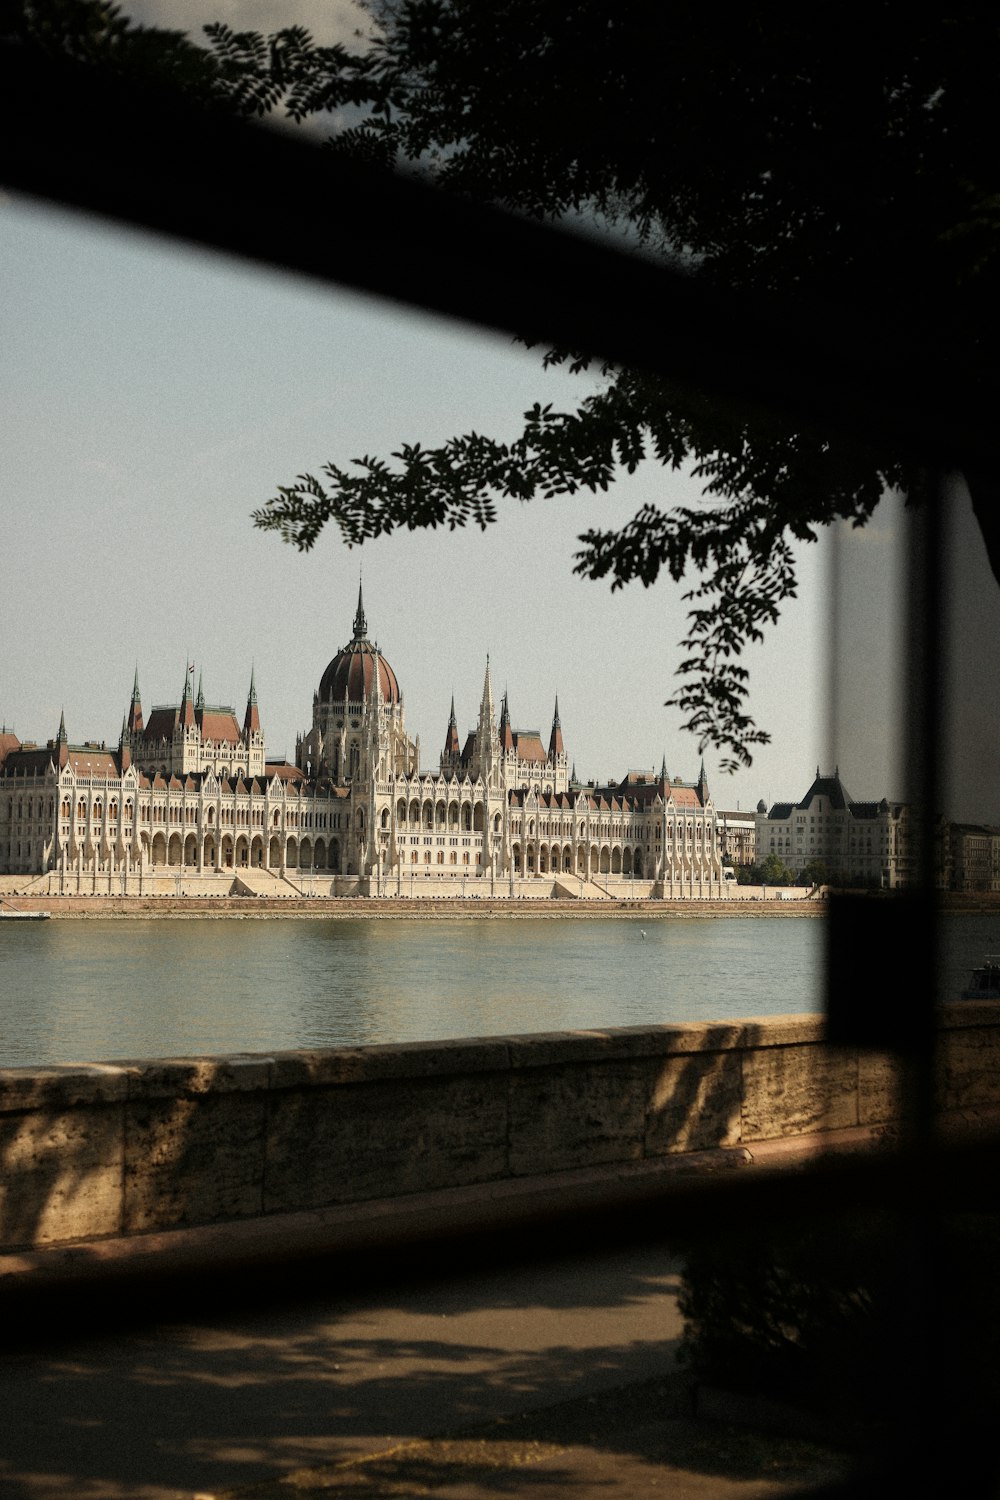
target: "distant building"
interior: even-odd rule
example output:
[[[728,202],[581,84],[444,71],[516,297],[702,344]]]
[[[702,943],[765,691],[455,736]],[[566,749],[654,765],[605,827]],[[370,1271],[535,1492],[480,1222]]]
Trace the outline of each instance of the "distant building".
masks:
[[[729,866],[751,866],[757,861],[757,821],[754,812],[734,811],[719,811],[717,815],[723,863]]]
[[[775,853],[796,876],[813,861],[822,862],[832,879],[842,882],[856,882],[891,889],[912,884],[915,876],[910,834],[910,810],[907,804],[886,801],[856,802],[850,797],[836,770],[832,776],[822,776],[817,766],[816,778],[799,803],[775,803],[769,810],[760,803],[756,819],[758,861]]]
[[[267,761],[253,676],[242,725],[231,707],[207,704],[188,667],[180,704],[155,706],[144,719],[137,672],[117,747],[70,744],[64,723],[43,748],[0,735],[0,873],[44,877],[39,887],[53,891],[154,892],[242,889],[266,893],[419,895],[725,896],[719,826],[704,770],[692,785],[654,772],[629,772],[619,783],[581,785],[569,771],[557,699],[547,746],[538,730],[513,728],[506,692],[496,713],[488,661],[476,725],[461,741],[453,703],[437,768],[421,770],[419,741],[407,735],[402,692],[394,671],[369,634],[360,591],[352,638],[330,661],[313,696],[311,726],[296,741],[296,765]]]
[[[987,892],[1000,891],[1000,829],[993,826],[961,823],[951,823],[948,828],[948,864],[946,885],[955,890]]]

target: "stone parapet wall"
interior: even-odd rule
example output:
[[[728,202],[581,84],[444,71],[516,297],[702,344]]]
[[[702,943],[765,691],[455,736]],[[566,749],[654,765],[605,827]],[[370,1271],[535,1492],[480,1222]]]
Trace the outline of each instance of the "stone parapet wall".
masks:
[[[9,1251],[263,1219],[450,1189],[467,1189],[602,1168],[627,1168],[685,1156],[812,1137],[819,1143],[890,1133],[897,1110],[896,1072],[887,1058],[824,1046],[821,1018],[803,1015],[718,1024],[649,1027],[330,1050],[0,1070],[0,1248]],[[1000,1099],[1000,1005],[981,1003],[949,1007],[940,1038],[939,1103],[948,1122],[973,1125],[995,1115]]]

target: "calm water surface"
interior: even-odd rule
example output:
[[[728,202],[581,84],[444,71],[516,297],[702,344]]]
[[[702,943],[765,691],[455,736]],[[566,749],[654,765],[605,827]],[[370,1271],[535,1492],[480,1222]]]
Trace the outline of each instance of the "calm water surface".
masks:
[[[669,919],[644,921],[598,920],[329,921],[313,920],[99,920],[0,924],[0,1066],[229,1051],[261,1051],[788,1013],[820,1008],[824,925],[821,919]],[[948,918],[947,986],[956,994],[984,952],[1000,951],[1000,918]]]

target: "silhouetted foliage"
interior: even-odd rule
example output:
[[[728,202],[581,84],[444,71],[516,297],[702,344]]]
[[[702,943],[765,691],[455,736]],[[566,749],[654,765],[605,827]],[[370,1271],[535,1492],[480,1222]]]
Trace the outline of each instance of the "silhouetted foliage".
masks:
[[[909,1387],[904,1373],[929,1345],[926,1326],[914,1326],[912,1304],[908,1301],[906,1240],[893,1218],[842,1216],[835,1222],[795,1228],[788,1225],[745,1226],[738,1236],[700,1244],[688,1254],[678,1301],[685,1321],[681,1359],[699,1383],[778,1399],[842,1425],[842,1430],[875,1434],[908,1417],[898,1407]],[[1000,1306],[994,1273],[1000,1224],[995,1213],[947,1214],[935,1246],[935,1306],[926,1316],[938,1320],[936,1352],[946,1363],[927,1375],[938,1379],[935,1416],[944,1450],[952,1440],[971,1470],[974,1443],[984,1444],[995,1479],[995,1420]]]
[[[600,222],[642,254],[670,262],[710,285],[775,294],[807,319],[818,309],[869,313],[873,341],[922,338],[935,361],[994,385],[992,325],[1000,211],[992,108],[1000,71],[1000,40],[992,8],[969,7],[937,16],[898,2],[865,7],[863,37],[851,13],[831,13],[822,26],[809,8],[716,10],[688,1],[564,6],[551,0],[375,0],[376,34],[354,47],[319,47],[297,26],[266,37],[210,25],[203,53],[169,33],[161,45],[178,83],[244,114],[329,118],[332,148],[396,170],[419,172],[449,191],[553,222]],[[738,658],[797,592],[793,547],[838,518],[863,526],[887,488],[922,497],[926,475],[892,444],[860,443],[755,410],[712,403],[661,378],[595,361],[586,350],[548,349],[541,361],[582,375],[585,393],[570,411],[536,403],[513,438],[467,433],[431,449],[409,440],[388,457],[334,458],[318,475],[302,474],[255,513],[256,523],[307,550],[330,520],[350,545],[400,528],[488,526],[500,502],[606,489],[647,461],[691,473],[703,490],[700,504],[669,508],[647,503],[624,527],[583,533],[575,571],[618,588],[635,579],[649,587],[662,572],[689,583],[690,614],[674,703],[703,745],[715,744],[732,770],[768,737],[746,712],[748,677]],[[83,55],[145,65],[156,45],[94,0],[26,7],[29,12],[104,17]],[[993,477],[966,471],[995,572],[1000,558]]]

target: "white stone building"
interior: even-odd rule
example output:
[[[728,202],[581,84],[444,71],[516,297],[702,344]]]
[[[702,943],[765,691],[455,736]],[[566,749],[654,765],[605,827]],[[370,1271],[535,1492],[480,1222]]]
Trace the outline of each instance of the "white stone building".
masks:
[[[833,880],[862,882],[888,889],[909,885],[913,879],[909,805],[885,800],[858,803],[850,797],[836,769],[832,776],[823,776],[817,766],[816,777],[802,800],[797,803],[775,803],[769,810],[762,801],[757,807],[757,861],[775,853],[796,876],[814,860],[823,863]]]
[[[242,727],[231,707],[206,704],[187,671],[180,705],[156,706],[144,721],[137,674],[116,750],[93,742],[71,746],[63,723],[46,746],[23,745],[11,734],[0,735],[0,871],[51,892],[222,894],[230,889],[276,894],[411,896],[416,895],[724,897],[719,827],[704,772],[690,785],[661,774],[631,772],[617,785],[581,784],[569,773],[557,701],[547,748],[538,732],[513,728],[506,694],[496,712],[488,661],[476,726],[461,745],[453,706],[436,768],[421,770],[419,741],[407,735],[402,692],[392,667],[370,638],[360,592],[352,639],[330,662],[313,697],[311,726],[296,741],[296,765],[267,761],[253,677]]]

